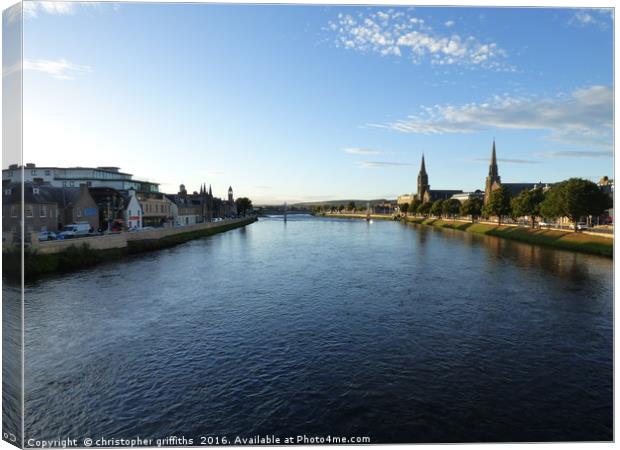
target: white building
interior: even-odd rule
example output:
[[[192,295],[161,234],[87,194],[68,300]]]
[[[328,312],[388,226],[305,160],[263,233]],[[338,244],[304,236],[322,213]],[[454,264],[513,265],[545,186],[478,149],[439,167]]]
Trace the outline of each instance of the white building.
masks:
[[[128,229],[133,229],[131,228],[140,229],[143,227],[143,213],[142,208],[139,202],[134,189],[129,189],[129,200],[127,206],[125,210],[125,222]]]
[[[472,197],[474,197],[482,199],[484,198],[484,194],[485,193],[480,190],[475,190],[477,191],[470,192],[466,192],[456,193],[449,198],[458,200],[462,203],[465,203],[464,202]]]
[[[23,167],[15,164],[2,171],[2,177],[3,183],[12,182],[21,182],[23,173],[24,182],[47,183],[55,187],[78,187],[83,183],[90,187],[107,187],[122,190],[134,189],[143,192],[159,192],[159,184],[147,181],[134,180],[132,174],[121,172],[118,167],[98,167],[94,168],[78,167],[63,168],[53,167],[38,167],[34,164],[30,163]]]

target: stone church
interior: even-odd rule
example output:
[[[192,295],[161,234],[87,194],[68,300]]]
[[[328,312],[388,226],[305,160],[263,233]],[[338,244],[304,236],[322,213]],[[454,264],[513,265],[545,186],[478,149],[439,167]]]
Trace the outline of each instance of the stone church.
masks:
[[[512,197],[519,195],[523,191],[538,188],[546,188],[547,186],[541,182],[537,183],[502,183],[498,171],[495,140],[493,140],[492,152],[488,175],[487,175],[485,184],[484,205],[488,203],[491,193],[502,185],[506,188]]]
[[[430,187],[428,177],[425,166],[425,159],[423,154],[422,156],[422,160],[417,182],[417,191],[416,198],[420,200],[423,203],[432,202],[438,200],[445,200],[451,198],[453,195],[462,193],[462,190],[431,190]]]

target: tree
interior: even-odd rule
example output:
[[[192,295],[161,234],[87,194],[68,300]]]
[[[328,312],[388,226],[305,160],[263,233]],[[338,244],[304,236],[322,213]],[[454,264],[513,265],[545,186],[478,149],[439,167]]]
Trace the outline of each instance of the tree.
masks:
[[[238,214],[243,215],[245,216],[247,212],[251,212],[253,208],[252,202],[249,198],[245,197],[240,197],[235,200],[235,204],[237,209]]]
[[[345,210],[345,206],[341,204],[341,205],[338,206],[338,211],[341,212],[344,210]]]
[[[437,217],[441,218],[442,214],[442,210],[444,201],[439,199],[433,202],[430,211],[431,214]]]
[[[408,211],[414,215],[416,215],[420,206],[422,203],[418,198],[414,198],[409,206]]]
[[[490,193],[488,204],[484,208],[484,214],[490,216],[497,216],[498,220],[498,225],[501,225],[502,216],[507,216],[511,214],[510,195],[505,186],[501,186]]]
[[[552,187],[547,193],[544,200],[540,206],[541,213],[544,217],[555,218],[564,216],[569,218],[574,224],[575,231],[578,231],[578,222],[583,217],[599,215],[601,214],[612,205],[611,198],[607,195],[594,183],[590,181],[578,178],[571,178]]]
[[[409,203],[404,203],[400,205],[400,211],[406,215],[404,216],[406,216],[409,209]]]
[[[324,212],[332,211],[333,207],[327,204],[324,204],[322,208]]]
[[[479,218],[482,212],[483,204],[483,200],[477,197],[471,196],[460,206],[460,214],[463,216],[470,216],[473,224],[475,218]]]
[[[432,205],[430,202],[426,202],[420,204],[417,209],[417,213],[423,216],[427,216],[430,212]]]
[[[443,202],[442,207],[442,212],[445,216],[453,218],[459,214],[460,210],[461,202],[456,199],[448,199]]]
[[[532,229],[535,227],[535,219],[540,216],[540,205],[544,199],[544,195],[541,188],[537,188],[532,190],[524,190],[516,197],[511,200],[512,214],[516,217],[530,216]]]
[[[348,203],[347,210],[351,211],[355,211],[356,205],[354,201],[351,201]]]

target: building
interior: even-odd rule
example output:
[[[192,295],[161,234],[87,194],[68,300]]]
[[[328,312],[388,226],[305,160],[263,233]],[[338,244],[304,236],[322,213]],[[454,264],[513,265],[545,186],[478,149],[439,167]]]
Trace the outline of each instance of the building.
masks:
[[[39,167],[29,162],[25,167],[14,164],[3,170],[2,175],[3,184],[23,181],[42,184],[46,183],[54,187],[79,187],[82,183],[89,187],[105,187],[124,190],[134,189],[139,192],[159,192],[159,184],[147,181],[135,180],[132,174],[121,172],[118,167],[98,167],[94,168],[80,167],[61,168],[57,167]]]
[[[26,236],[33,232],[46,231],[59,231],[66,225],[77,222],[88,222],[93,230],[97,229],[99,222],[99,212],[96,203],[90,194],[85,184],[71,188],[57,187],[44,183],[23,182],[24,196],[23,214],[24,218],[24,231]],[[22,183],[14,182],[3,185],[3,232],[18,233],[21,225],[21,209]]]
[[[372,209],[374,214],[394,214],[396,210],[396,205],[390,202],[384,202],[373,205]]]
[[[208,208],[209,203],[209,192],[204,196],[204,191],[206,191],[203,186],[201,186],[200,195],[197,191],[192,194],[188,194],[185,185],[181,184],[179,188],[179,192],[175,195],[170,195],[166,196],[174,203],[177,213],[175,224],[183,226],[192,225],[206,221],[207,219],[210,220]],[[204,214],[205,209],[207,211],[206,218]]]
[[[236,204],[234,199],[232,186],[229,186],[228,193],[228,199],[225,206],[226,210],[225,211],[224,217],[231,218],[237,217],[237,211]]]
[[[157,192],[137,192],[136,196],[142,211],[142,226],[161,227],[166,226],[166,224],[173,225],[173,221],[171,203],[170,199],[165,194]]]
[[[34,231],[57,231],[59,214],[57,200],[48,189],[41,189],[31,183],[8,183],[3,186],[2,223],[2,229],[3,233],[12,233],[16,234],[20,233],[22,210],[22,185],[24,189],[23,199],[24,199],[24,217],[25,225],[24,229],[27,235]]]
[[[397,197],[397,204],[399,205],[408,204],[412,204],[415,198],[415,194],[411,193],[409,194],[404,194]]]
[[[95,201],[92,197],[86,184],[82,183],[77,190],[70,188],[55,188],[56,195],[63,195],[62,199],[59,199],[59,204],[65,204],[59,211],[64,211],[64,220],[59,220],[59,228],[67,224],[79,222],[87,222],[92,230],[97,230],[99,223],[99,213],[97,205]],[[66,192],[72,191],[74,197],[68,201]]]
[[[487,175],[485,184],[484,201],[485,206],[488,203],[491,193],[501,186],[505,187],[512,197],[518,196],[522,191],[540,188],[547,188],[548,186],[542,182],[534,183],[502,183],[499,175],[496,154],[496,148],[495,141],[493,141],[492,152],[488,175]]]
[[[139,201],[136,194],[135,190],[131,189],[128,193],[128,198],[124,212],[124,218],[127,229],[141,229],[143,226],[143,211]]]
[[[484,199],[484,192],[480,190],[476,190],[472,192],[465,192],[459,193],[452,195],[451,199],[455,199],[461,201],[459,202],[463,203],[471,198],[475,198]]]
[[[432,202],[438,200],[445,200],[451,198],[453,195],[462,193],[462,190],[431,190],[428,180],[428,175],[426,171],[424,155],[423,155],[420,169],[417,180],[417,191],[416,198],[420,200],[423,203]]]
[[[126,211],[129,200],[129,191],[119,190],[108,187],[96,187],[88,189],[96,203],[99,211],[99,223],[98,230],[102,231],[111,230],[120,230],[126,227]]]

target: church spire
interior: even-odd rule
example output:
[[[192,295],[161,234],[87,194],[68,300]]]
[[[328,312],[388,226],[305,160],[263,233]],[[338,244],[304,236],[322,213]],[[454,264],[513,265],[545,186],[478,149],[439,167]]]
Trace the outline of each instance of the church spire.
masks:
[[[498,171],[496,152],[495,138],[493,140],[492,153],[489,167],[489,171],[488,175],[486,179],[485,188],[484,204],[486,205],[488,202],[491,194],[493,190],[497,189],[501,184],[501,180]]]
[[[496,154],[496,149],[495,140],[493,140],[492,153],[491,160],[489,168],[489,176],[494,178],[498,178],[498,170]]]
[[[423,153],[422,158],[421,165],[417,181],[417,198],[421,201],[425,201],[425,193],[430,190],[430,186],[428,183],[428,176],[426,172],[424,155]]]

